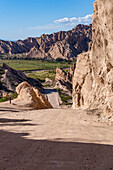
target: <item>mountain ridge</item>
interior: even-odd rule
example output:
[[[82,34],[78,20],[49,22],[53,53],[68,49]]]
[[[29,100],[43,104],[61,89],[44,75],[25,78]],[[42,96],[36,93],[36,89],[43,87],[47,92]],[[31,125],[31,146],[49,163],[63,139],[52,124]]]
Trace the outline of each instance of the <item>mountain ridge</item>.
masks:
[[[0,54],[18,54],[25,53],[26,57],[29,58],[49,59],[50,60],[60,58],[65,59],[69,60],[67,59],[73,60],[79,54],[84,51],[87,51],[88,49],[88,45],[92,40],[92,25],[82,25],[80,24],[71,30],[67,31],[61,31],[56,33],[48,34],[43,34],[39,37],[29,37],[24,40],[12,41],[8,41],[0,40]]]

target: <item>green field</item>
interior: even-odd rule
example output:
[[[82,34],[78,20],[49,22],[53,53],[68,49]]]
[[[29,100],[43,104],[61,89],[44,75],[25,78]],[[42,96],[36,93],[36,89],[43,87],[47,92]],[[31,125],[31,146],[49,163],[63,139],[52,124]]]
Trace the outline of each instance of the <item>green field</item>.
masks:
[[[56,71],[40,71],[42,72],[29,73],[28,76],[29,77],[36,79],[38,79],[42,82],[44,82],[46,78],[48,78],[52,80],[54,80],[55,79]]]
[[[0,65],[1,67],[3,63],[5,63],[12,68],[17,70],[21,70],[26,72],[29,71],[33,70],[37,70],[40,69],[38,70],[49,69],[56,69],[56,67],[65,68],[71,67],[70,66],[72,63],[73,65],[73,62],[63,61],[60,62],[56,61],[51,61],[35,60],[6,60],[0,59]]]
[[[26,76],[36,79],[38,79],[42,82],[44,82],[46,78],[48,78],[52,80],[54,80],[56,75],[56,71],[54,70],[50,70],[46,71],[42,71],[31,73],[30,73]],[[66,73],[70,70],[68,69],[64,71],[66,72]]]

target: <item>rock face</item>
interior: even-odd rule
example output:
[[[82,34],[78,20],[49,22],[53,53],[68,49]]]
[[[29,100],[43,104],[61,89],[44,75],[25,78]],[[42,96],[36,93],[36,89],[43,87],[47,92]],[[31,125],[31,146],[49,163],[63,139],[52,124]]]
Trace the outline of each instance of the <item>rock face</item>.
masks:
[[[61,80],[65,81],[66,79],[66,72],[61,69],[62,68],[57,67],[56,70],[56,75],[55,80],[57,81]]]
[[[19,70],[15,70],[10,67],[4,63],[2,67],[0,67],[0,82],[3,82],[1,83],[0,84],[0,93],[2,96],[2,93],[6,91],[7,92],[14,92],[16,88],[16,86],[20,84],[21,82],[26,81],[29,83],[31,84],[29,85],[36,87],[41,91],[42,91],[42,87],[41,83],[37,80],[30,78],[27,77],[23,72]]]
[[[35,88],[34,88],[27,83],[27,82],[23,82],[17,86],[16,91],[18,95],[18,98],[13,101],[13,103],[19,106],[32,109],[45,109],[52,108],[51,104],[49,103],[43,94],[41,94],[39,90]]]
[[[67,73],[61,69],[57,67],[56,71],[56,75],[55,79],[56,83],[56,88],[59,88],[63,90],[64,91],[69,91],[70,94],[72,91],[72,81],[74,73],[75,65],[74,63],[71,67],[70,65],[70,72],[67,72]]]
[[[74,108],[84,106],[86,107],[89,106],[91,98],[91,95],[90,94],[92,90],[92,86],[93,82],[92,82],[93,80],[91,79],[93,79],[91,74],[92,72],[90,57],[90,52],[88,52],[80,54],[77,58],[76,68],[74,73],[73,82],[73,106]]]
[[[76,69],[74,74],[73,87],[73,108],[80,107],[95,109],[96,108],[101,108],[103,109],[105,114],[109,112],[113,111],[113,1],[109,0],[95,0],[97,1],[93,4],[94,6],[93,22],[92,27],[92,39],[93,43],[92,45],[91,52],[80,54],[77,58],[77,64]]]
[[[86,26],[88,25],[78,25],[73,29],[69,31],[62,31],[48,35],[49,34],[44,34],[40,37],[34,38],[28,38],[22,41],[22,40],[17,41],[13,42],[9,41],[4,41],[0,40],[0,53],[5,54],[3,53],[15,54],[22,53],[26,53],[26,57],[29,58],[37,58],[42,59],[51,60],[59,58],[70,60],[76,59],[75,58],[76,56],[82,52],[88,50],[88,45],[90,41],[91,43],[92,37],[92,25]]]

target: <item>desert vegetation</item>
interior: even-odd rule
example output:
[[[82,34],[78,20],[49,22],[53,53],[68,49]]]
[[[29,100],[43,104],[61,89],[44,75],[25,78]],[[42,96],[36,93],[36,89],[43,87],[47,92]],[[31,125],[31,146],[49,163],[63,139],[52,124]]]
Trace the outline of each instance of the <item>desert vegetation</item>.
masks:
[[[61,90],[63,89],[58,88],[57,91],[59,94],[59,96],[62,102],[62,105],[72,105],[72,98],[71,94],[70,96],[68,92]]]

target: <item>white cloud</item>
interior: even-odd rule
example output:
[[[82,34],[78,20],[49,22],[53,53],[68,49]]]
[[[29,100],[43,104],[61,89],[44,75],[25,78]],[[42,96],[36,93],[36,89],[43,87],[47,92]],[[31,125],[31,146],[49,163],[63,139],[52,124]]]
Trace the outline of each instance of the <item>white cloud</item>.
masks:
[[[91,23],[92,21],[92,15],[90,14],[88,15],[84,16],[86,17],[81,17],[75,18],[77,17],[69,18],[65,17],[67,18],[58,19],[60,20],[55,20],[54,23],[61,24],[75,23]]]
[[[55,20],[54,23],[68,23],[69,21],[69,19],[67,18],[62,18],[64,19]]]
[[[77,20],[77,18],[75,17],[71,18],[70,17],[70,22],[78,21]]]
[[[33,26],[33,27],[28,28],[28,30],[34,31],[38,30],[36,31],[48,31],[46,32],[51,31],[66,30],[70,29],[74,27],[78,24],[83,24],[87,25],[91,23],[92,23],[92,15],[88,14],[90,15],[86,15],[85,17],[81,17],[75,18],[77,17],[67,18],[67,17],[53,21],[53,23],[44,25]]]

